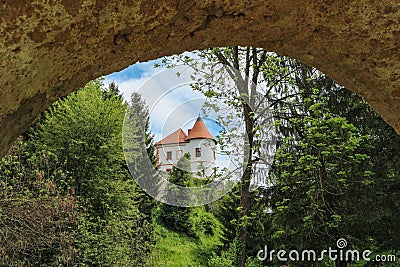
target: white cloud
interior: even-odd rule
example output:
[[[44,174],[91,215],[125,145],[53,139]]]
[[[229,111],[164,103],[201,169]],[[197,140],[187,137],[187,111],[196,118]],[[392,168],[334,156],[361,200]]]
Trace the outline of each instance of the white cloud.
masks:
[[[156,139],[159,140],[180,128],[191,128],[190,121],[197,117],[206,98],[201,93],[192,91],[189,84],[193,82],[190,77],[191,72],[189,68],[183,66],[172,69],[165,69],[157,73],[143,83],[138,91],[149,107],[150,111],[151,129],[156,135]],[[178,77],[175,75],[178,70],[182,74]]]
[[[208,99],[200,93],[192,90],[190,86],[192,82],[191,76],[193,73],[192,69],[186,66],[178,66],[172,69],[154,69],[151,64],[139,67],[135,67],[134,71],[130,70],[131,76],[127,75],[122,72],[117,75],[104,77],[106,86],[112,81],[116,82],[125,99],[129,101],[132,93],[136,91],[142,94],[142,97],[149,107],[150,113],[150,129],[155,135],[155,142],[159,141],[181,127],[187,134],[187,129],[192,127],[204,103]],[[210,120],[204,120],[214,137],[217,135],[221,127],[214,123],[212,119],[216,119],[217,114],[210,112]],[[223,167],[234,168],[230,159],[228,156],[219,155],[216,160],[217,166]],[[233,113],[228,109],[224,108],[220,115],[226,116]],[[175,73],[180,72],[179,78]]]
[[[104,84],[107,85],[111,83],[113,80],[117,84],[125,100],[129,101],[131,96],[133,92],[138,91],[145,82],[155,74],[160,71],[160,69],[156,69],[152,67],[150,69],[150,67],[146,70],[141,70],[134,76],[138,76],[140,77],[126,79],[126,75],[123,75],[115,77],[111,75],[110,76],[106,76],[105,79]]]

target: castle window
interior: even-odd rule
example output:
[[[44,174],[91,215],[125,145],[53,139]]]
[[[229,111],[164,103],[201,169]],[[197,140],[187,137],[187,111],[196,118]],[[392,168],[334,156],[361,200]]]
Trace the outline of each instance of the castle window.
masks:
[[[172,160],[172,151],[167,151],[166,154],[166,160]]]
[[[179,160],[183,155],[183,150],[177,150],[176,153],[176,159]]]
[[[201,148],[195,148],[195,157],[201,157]]]

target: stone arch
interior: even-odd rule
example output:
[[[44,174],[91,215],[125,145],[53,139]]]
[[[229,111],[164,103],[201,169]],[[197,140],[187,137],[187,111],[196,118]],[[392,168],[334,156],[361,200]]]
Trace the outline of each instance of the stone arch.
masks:
[[[1,141],[0,154],[4,154],[12,141],[30,125],[39,114],[58,98],[71,92],[92,79],[124,68],[133,63],[176,53],[216,46],[249,45],[265,48],[300,60],[321,70],[343,85],[364,97],[390,125],[400,132],[400,2],[396,0],[365,0],[361,1],[329,0],[237,0],[229,1],[215,0],[211,1],[195,0],[61,0],[11,1],[4,0],[0,6],[0,83],[0,137]]]

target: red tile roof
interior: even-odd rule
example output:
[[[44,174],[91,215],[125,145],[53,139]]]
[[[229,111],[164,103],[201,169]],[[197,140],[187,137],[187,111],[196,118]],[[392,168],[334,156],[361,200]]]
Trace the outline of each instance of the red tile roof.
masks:
[[[216,142],[215,138],[211,135],[206,126],[204,122],[201,118],[200,116],[199,116],[196,121],[193,127],[193,128],[188,130],[188,135],[185,139],[185,140],[196,139],[202,139],[206,138],[211,139],[215,142]]]
[[[161,140],[155,144],[158,145],[166,144],[179,143],[186,142],[185,139],[187,136],[184,131],[180,128],[174,132]]]
[[[171,134],[156,143],[156,145],[170,144],[187,142],[192,139],[203,139],[207,138],[213,140],[216,144],[216,142],[215,138],[211,135],[201,117],[199,116],[191,129],[188,129],[188,135],[186,135],[184,131],[180,128]]]

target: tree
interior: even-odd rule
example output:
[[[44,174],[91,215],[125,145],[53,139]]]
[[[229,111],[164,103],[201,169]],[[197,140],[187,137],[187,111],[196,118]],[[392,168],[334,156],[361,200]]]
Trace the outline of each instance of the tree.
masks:
[[[77,259],[80,264],[87,264],[93,266],[116,266],[130,265],[143,266],[152,241],[152,233],[151,218],[140,211],[138,206],[140,199],[137,186],[125,167],[125,162],[121,143],[123,119],[127,106],[119,96],[114,94],[105,94],[106,90],[99,79],[88,83],[84,88],[56,103],[45,115],[45,118],[41,124],[41,130],[35,135],[37,150],[46,151],[56,156],[58,160],[64,164],[68,177],[65,181],[75,192],[80,204],[80,209],[83,214],[75,231],[76,239],[75,247],[79,253]]]
[[[188,235],[193,235],[191,222],[190,221],[190,217],[191,209],[188,207],[178,207],[167,204],[162,204],[159,217],[163,225],[172,230],[184,233]],[[173,193],[176,186],[190,186],[192,178],[188,171],[190,168],[189,162],[191,154],[187,153],[178,161],[177,166],[173,166],[172,172],[170,173],[169,178],[170,186]],[[172,194],[167,197],[175,198],[182,197],[177,195]]]
[[[350,218],[347,213],[348,208],[346,200],[351,196],[352,188],[361,185],[368,188],[368,182],[373,174],[368,168],[368,148],[366,136],[360,136],[358,130],[344,118],[333,116],[321,98],[310,100],[314,103],[309,107],[309,115],[300,119],[292,119],[291,123],[302,126],[302,133],[295,137],[289,137],[284,140],[276,155],[274,173],[276,177],[276,193],[274,197],[273,218],[274,237],[278,244],[288,244],[287,248],[296,245],[296,249],[313,249],[318,250],[332,245],[340,238],[352,236],[347,227]],[[303,266],[310,266],[309,262]]]
[[[144,141],[147,154],[151,162],[154,166],[156,164],[155,151],[154,138],[154,134],[151,133],[149,129],[150,127],[150,119],[149,110],[146,104],[138,92],[134,92],[131,96],[130,106],[129,107],[129,111],[133,114],[137,114],[135,115],[139,118],[139,122],[143,125],[140,129],[144,130],[145,141]]]
[[[120,92],[117,84],[113,81],[107,86],[109,87],[105,88],[102,88],[102,91],[105,98],[109,98],[115,97],[120,100],[122,100],[122,96]],[[99,80],[102,81],[101,77]]]
[[[139,93],[133,92],[126,111],[123,127],[122,142],[126,164],[131,174],[141,186],[146,185],[145,188],[151,188],[156,191],[158,187],[155,175],[156,161],[155,154],[154,135],[149,131],[150,124],[149,109]],[[152,211],[156,204],[154,198],[148,194],[141,188],[138,187],[137,192],[138,196],[137,199],[140,211],[149,217],[152,215]]]
[[[223,146],[230,148],[230,154],[245,150],[242,161],[237,163],[243,171],[240,179],[240,208],[238,208],[238,233],[241,251],[241,257],[238,266],[244,266],[246,261],[248,238],[248,228],[254,218],[251,211],[255,197],[251,191],[253,181],[264,183],[272,160],[271,156],[273,148],[274,137],[270,135],[272,131],[270,123],[271,119],[269,110],[282,100],[291,97],[291,87],[292,79],[290,75],[293,71],[284,65],[279,57],[262,49],[251,47],[227,47],[209,49],[202,51],[195,51],[193,57],[184,56],[163,60],[168,66],[175,66],[176,62],[186,64],[194,69],[192,88],[203,93],[207,97],[216,101],[220,101],[232,108],[230,112],[235,114],[241,119],[245,126],[244,135],[241,140],[238,139],[237,132],[239,125],[231,127],[221,134],[220,139]],[[234,118],[231,114],[220,121],[220,125],[225,125]],[[219,106],[210,104],[208,108],[218,112]],[[259,87],[261,81],[266,87]],[[265,142],[268,138],[270,143]]]

